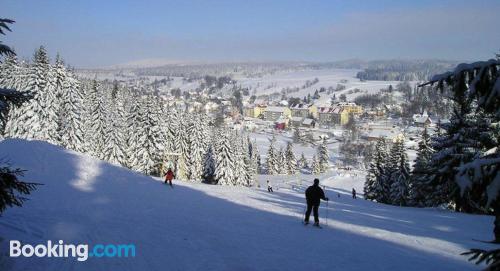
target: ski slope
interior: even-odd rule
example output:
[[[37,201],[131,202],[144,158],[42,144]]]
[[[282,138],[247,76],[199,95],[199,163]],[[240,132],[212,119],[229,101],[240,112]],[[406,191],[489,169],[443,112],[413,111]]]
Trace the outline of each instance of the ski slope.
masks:
[[[359,187],[361,179],[329,174],[320,177],[328,187],[326,193],[331,199],[327,210],[324,203],[319,211],[324,229],[302,226],[301,221],[304,207],[303,190],[308,183],[304,182],[301,187],[280,181],[280,177],[274,176],[272,180],[279,188],[273,193],[267,193],[264,186],[256,188],[224,187],[174,181],[175,188],[166,187],[159,179],[145,176],[44,142],[11,139],[0,142],[0,151],[13,165],[27,170],[24,180],[43,183],[22,208],[9,208],[0,219],[0,270],[247,270],[477,270],[481,268],[468,262],[460,253],[472,247],[488,247],[488,244],[478,243],[472,239],[490,240],[493,217],[453,213],[445,210],[405,208],[378,204],[361,199],[353,200],[348,195],[353,184]],[[137,249],[136,258],[91,258],[83,263],[71,258],[8,258],[8,240],[20,240],[24,243],[37,244],[61,239],[66,243],[89,243],[135,244]]]

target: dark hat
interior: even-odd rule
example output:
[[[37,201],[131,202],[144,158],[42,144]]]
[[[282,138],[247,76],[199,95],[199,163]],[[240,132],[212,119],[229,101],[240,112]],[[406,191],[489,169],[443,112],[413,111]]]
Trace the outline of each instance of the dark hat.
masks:
[[[319,184],[319,179],[317,178],[314,179],[314,184],[317,185]]]

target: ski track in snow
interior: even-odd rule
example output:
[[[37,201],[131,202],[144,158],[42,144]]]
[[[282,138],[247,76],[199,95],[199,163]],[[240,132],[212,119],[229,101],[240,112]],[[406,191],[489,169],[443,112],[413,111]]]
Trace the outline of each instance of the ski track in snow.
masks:
[[[24,208],[9,208],[0,219],[0,270],[100,270],[104,267],[109,270],[367,270],[480,270],[459,253],[473,247],[490,248],[494,246],[473,241],[491,239],[493,218],[489,216],[462,214],[430,208],[420,209],[384,205],[350,197],[350,191],[354,186],[361,195],[363,178],[334,171],[319,176],[330,200],[327,208],[323,201],[320,211],[322,231],[301,225],[305,205],[302,191],[311,183],[312,175],[282,176],[258,176],[261,188],[224,187],[174,181],[174,189],[164,185],[159,178],[153,178],[39,141],[6,140],[0,143],[0,151],[16,166],[27,170],[24,180],[44,183],[30,197]],[[66,243],[111,244],[136,244],[136,258],[91,258],[84,263],[72,258],[8,258],[8,240],[20,240],[24,243],[37,244],[61,239]],[[276,193],[268,193],[265,185],[267,178],[273,184]]]

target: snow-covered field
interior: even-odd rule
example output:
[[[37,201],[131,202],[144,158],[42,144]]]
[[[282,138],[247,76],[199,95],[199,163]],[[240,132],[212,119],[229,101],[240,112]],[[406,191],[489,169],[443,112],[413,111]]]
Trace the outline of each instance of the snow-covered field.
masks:
[[[30,197],[23,208],[9,208],[0,219],[0,270],[287,270],[475,270],[480,269],[458,254],[472,247],[488,247],[472,239],[490,240],[493,217],[449,212],[444,210],[407,208],[379,204],[361,199],[354,200],[347,195],[354,186],[361,192],[363,178],[336,171],[330,172],[320,177],[330,199],[329,205],[323,204],[320,213],[323,229],[302,226],[301,222],[304,205],[303,191],[313,178],[310,174],[286,178],[275,176],[271,179],[276,188],[275,193],[268,193],[263,184],[260,188],[223,187],[174,181],[175,188],[166,187],[159,179],[145,176],[41,141],[5,140],[0,143],[0,151],[13,165],[27,170],[24,180],[44,183]],[[92,258],[82,263],[73,258],[8,258],[8,241],[14,239],[33,245],[60,240],[66,243],[136,244],[136,258]],[[260,182],[264,184],[266,176],[259,176]]]
[[[268,94],[275,92],[279,92],[284,88],[293,88],[297,87],[301,88],[308,80],[311,81],[317,78],[319,82],[313,85],[295,92],[288,94],[289,97],[303,97],[309,94],[313,95],[316,90],[322,87],[327,89],[330,87],[336,88],[337,84],[342,84],[347,88],[341,91],[334,92],[337,98],[342,94],[345,94],[348,100],[352,100],[357,96],[368,93],[372,94],[378,92],[381,88],[386,88],[390,85],[396,86],[400,82],[396,81],[366,81],[362,82],[355,77],[359,70],[351,69],[324,69],[322,70],[286,71],[279,72],[261,77],[257,78],[234,77],[242,87],[250,88],[251,94],[254,89],[257,95]],[[317,105],[330,104],[330,97],[334,94],[328,95],[325,93],[320,93],[321,98],[316,101]],[[362,91],[357,93],[348,93],[356,87]]]

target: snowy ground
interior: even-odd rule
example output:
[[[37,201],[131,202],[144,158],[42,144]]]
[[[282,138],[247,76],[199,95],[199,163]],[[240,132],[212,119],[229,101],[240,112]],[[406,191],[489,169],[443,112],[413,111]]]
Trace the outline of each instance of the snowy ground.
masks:
[[[443,210],[404,208],[379,204],[359,199],[353,200],[348,195],[353,187],[361,188],[362,178],[354,172],[331,172],[320,177],[331,200],[327,208],[323,203],[320,213],[323,229],[302,226],[300,222],[304,208],[303,190],[313,176],[307,175],[285,178],[275,176],[270,178],[277,189],[275,193],[267,193],[264,186],[257,188],[222,187],[190,183],[175,182],[175,188],[171,189],[155,179],[38,141],[7,140],[0,143],[0,151],[13,165],[27,169],[25,180],[44,183],[32,195],[23,208],[9,208],[0,219],[0,270],[103,270],[186,270],[479,270],[477,266],[470,263],[460,253],[472,247],[488,247],[472,239],[490,240],[493,217],[455,213]],[[62,239],[67,243],[132,243],[137,245],[136,258],[91,258],[85,262],[79,262],[75,259],[35,258],[8,258],[8,240],[14,239],[33,244]],[[265,176],[260,176],[260,182],[265,183]]]
[[[346,89],[334,93],[338,101],[340,94],[346,94],[347,100],[352,101],[356,97],[362,94],[370,93],[371,94],[376,93],[381,89],[386,88],[390,85],[396,86],[400,82],[396,81],[368,81],[362,82],[355,77],[359,70],[351,69],[324,69],[322,70],[286,71],[279,72],[261,77],[257,78],[235,77],[235,78],[241,86],[249,88],[251,93],[255,90],[256,95],[269,94],[275,92],[279,92],[284,88],[302,87],[309,80],[319,79],[318,83],[297,92],[289,93],[288,97],[297,97],[302,98],[309,94],[313,95],[315,91],[323,87],[327,89],[330,87],[336,88],[338,83],[344,85]],[[314,102],[319,105],[326,105],[330,104],[330,99],[333,94],[329,95],[325,92],[320,94],[321,98]],[[354,93],[349,92],[357,87],[362,92]]]

